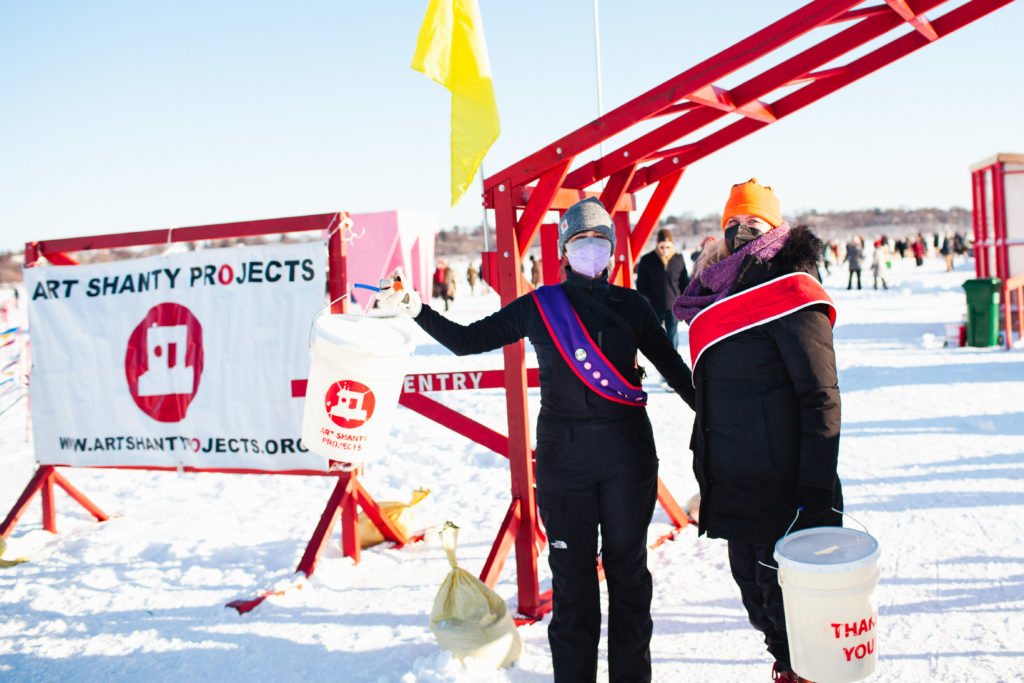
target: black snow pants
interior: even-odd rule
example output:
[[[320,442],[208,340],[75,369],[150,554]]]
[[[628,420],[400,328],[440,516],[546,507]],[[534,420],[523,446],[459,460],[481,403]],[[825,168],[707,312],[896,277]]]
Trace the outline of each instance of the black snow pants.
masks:
[[[759,561],[774,567],[777,563],[773,556],[775,543],[756,544],[729,540],[728,553],[732,575],[740,590],[743,604],[746,609],[750,623],[763,634],[768,651],[775,659],[781,672],[791,669],[781,587],[778,582],[777,570],[761,565]]]
[[[647,533],[657,496],[658,463],[650,423],[644,410],[638,408],[636,417],[610,422],[566,422],[540,418],[537,430],[536,469],[538,504],[547,535],[553,588],[553,609],[548,631],[556,683],[596,680],[601,614],[597,559],[599,552],[608,588],[608,660],[610,681],[651,681],[650,641],[653,627],[650,611],[653,581],[647,567]]]

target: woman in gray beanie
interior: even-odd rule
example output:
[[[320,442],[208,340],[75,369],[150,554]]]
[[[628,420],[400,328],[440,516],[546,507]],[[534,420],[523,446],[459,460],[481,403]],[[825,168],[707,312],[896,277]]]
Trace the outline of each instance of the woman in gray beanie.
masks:
[[[609,677],[613,681],[650,681],[650,656],[652,579],[646,565],[646,535],[657,497],[658,463],[637,360],[638,350],[651,361],[672,388],[692,407],[694,394],[689,370],[672,345],[651,305],[635,291],[608,283],[608,268],[616,240],[612,218],[597,199],[589,198],[569,207],[559,225],[558,252],[565,262],[566,281],[537,288],[487,317],[468,326],[456,324],[421,303],[415,292],[383,288],[379,300],[384,307],[408,312],[425,331],[457,355],[482,353],[528,337],[537,353],[541,391],[535,454],[538,507],[548,535],[554,609],[548,631],[556,681],[592,681],[596,678],[601,616],[597,561],[600,554],[609,593],[608,638]]]

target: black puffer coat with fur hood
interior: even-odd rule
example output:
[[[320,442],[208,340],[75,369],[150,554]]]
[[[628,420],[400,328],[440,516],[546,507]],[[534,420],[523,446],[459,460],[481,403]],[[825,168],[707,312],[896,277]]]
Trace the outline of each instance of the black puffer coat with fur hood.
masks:
[[[805,498],[831,499],[834,508],[842,510],[842,493],[837,471],[840,429],[840,402],[831,324],[825,305],[814,305],[743,331],[706,348],[694,372],[696,415],[692,437],[693,467],[702,495],[698,530],[710,536],[753,543],[772,543],[782,536]],[[730,295],[793,272],[807,272],[820,280],[817,264],[823,245],[805,226],[793,228],[786,244],[770,261],[747,255],[730,291]],[[794,529],[841,524],[840,515],[829,512],[817,517],[802,512]]]

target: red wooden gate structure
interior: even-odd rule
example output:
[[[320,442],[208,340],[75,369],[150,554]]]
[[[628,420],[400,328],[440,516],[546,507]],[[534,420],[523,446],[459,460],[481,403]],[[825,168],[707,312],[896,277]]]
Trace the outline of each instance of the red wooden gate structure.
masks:
[[[970,0],[931,20],[924,14],[945,4],[945,0],[887,0],[878,3],[855,0],[815,0],[747,38],[485,179],[484,204],[495,211],[496,251],[483,254],[483,276],[500,294],[504,306],[530,289],[521,274],[522,258],[540,234],[544,282],[557,282],[557,223],[544,223],[550,211],[561,213],[584,196],[599,196],[615,221],[617,241],[612,282],[630,287],[634,261],[656,227],[663,211],[687,166],[1007,4],[1013,0]],[[531,458],[524,343],[504,347],[504,386],[506,390],[512,504],[487,564],[500,567],[515,538],[519,614],[539,619],[551,606],[539,593],[536,564],[538,523]],[[582,155],[610,138],[632,133],[635,138],[606,154],[580,164]],[[772,65],[767,57],[790,42],[803,37],[814,44]],[[628,212],[635,207],[634,193],[653,186],[653,192],[635,225],[630,226]],[[902,27],[902,34],[844,63],[838,63],[846,55]],[[718,83],[747,66],[762,72],[730,88]],[[730,115],[735,121],[708,132],[702,130]]]

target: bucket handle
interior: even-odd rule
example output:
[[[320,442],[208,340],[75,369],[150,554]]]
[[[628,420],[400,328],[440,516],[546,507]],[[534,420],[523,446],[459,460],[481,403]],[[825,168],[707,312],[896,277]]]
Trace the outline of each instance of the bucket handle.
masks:
[[[307,347],[312,345],[312,332],[317,319],[327,310],[336,303],[344,299],[350,295],[351,289],[358,288],[366,289],[378,294],[381,291],[379,287],[360,283],[354,283],[350,290],[333,300],[317,311],[312,318],[308,334],[307,343]],[[364,310],[364,315],[369,309],[369,305]],[[369,304],[372,305],[373,298]]]
[[[844,511],[831,507],[830,510],[845,517],[848,517],[859,525],[863,529],[865,533],[869,533],[866,526],[858,520]],[[784,538],[789,535],[790,531],[795,524],[798,518],[800,513],[804,508],[802,505],[797,507],[797,512],[782,538]],[[778,570],[778,567],[767,564],[758,560],[758,564],[770,569]]]

